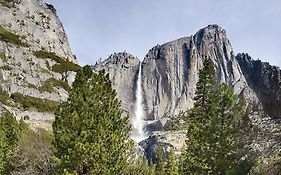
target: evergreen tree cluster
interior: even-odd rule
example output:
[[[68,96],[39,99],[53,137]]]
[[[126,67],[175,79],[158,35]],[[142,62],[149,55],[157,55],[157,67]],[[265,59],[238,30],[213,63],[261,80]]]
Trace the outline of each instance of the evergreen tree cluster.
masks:
[[[19,132],[19,127],[17,122],[15,118],[9,113],[4,113],[0,118],[0,174],[9,174],[9,173],[12,169],[11,161],[12,157],[12,154],[15,149],[17,143]]]
[[[188,121],[187,138],[186,145],[181,157],[181,167],[180,165],[181,174],[217,174],[231,174],[231,172],[242,171],[240,174],[245,174],[249,169],[242,170],[241,165],[246,150],[245,143],[241,138],[241,133],[243,132],[243,128],[248,124],[245,105],[243,99],[239,99],[234,93],[226,84],[221,84],[216,90],[215,72],[214,65],[210,59],[206,59],[203,64],[203,68],[200,72],[195,95],[195,103],[191,112],[186,119]]]
[[[194,106],[191,111],[182,113],[183,120],[187,122],[186,126],[180,126],[187,129],[187,138],[184,150],[178,160],[173,150],[169,151],[167,161],[164,157],[163,149],[159,147],[157,151],[157,162],[154,164],[143,157],[131,164],[128,159],[132,146],[128,136],[130,129],[128,117],[122,116],[121,106],[111,85],[108,74],[103,71],[93,72],[90,66],[85,66],[78,71],[72,87],[69,91],[69,98],[67,102],[63,102],[57,109],[52,134],[33,134],[22,121],[18,122],[11,114],[4,114],[0,119],[0,174],[10,174],[14,168],[21,169],[27,167],[32,170],[33,174],[100,174],[157,175],[167,175],[190,174],[194,175],[211,174],[225,174],[229,175],[242,174],[247,174],[251,165],[245,156],[247,152],[246,144],[241,135],[245,128],[249,128],[247,117],[247,112],[243,99],[239,99],[225,83],[216,87],[214,64],[210,59],[204,59],[203,68],[200,72],[197,86]],[[29,145],[36,148],[31,153],[22,145]],[[30,145],[30,140],[36,138],[36,143]],[[31,154],[28,161],[23,158]],[[15,158],[21,162],[13,163]],[[40,155],[44,155],[44,159],[40,159]],[[19,165],[17,167],[11,164]]]
[[[129,148],[128,135],[130,128],[128,121],[128,117],[121,117],[122,111],[120,107],[120,101],[116,98],[116,94],[111,85],[108,74],[106,75],[104,71],[94,73],[90,67],[91,66],[84,66],[78,73],[72,89],[70,91],[68,101],[60,105],[60,106],[56,113],[56,118],[53,124],[55,155],[57,157],[58,169],[60,173],[85,174],[123,174],[126,172],[128,165],[126,152]]]

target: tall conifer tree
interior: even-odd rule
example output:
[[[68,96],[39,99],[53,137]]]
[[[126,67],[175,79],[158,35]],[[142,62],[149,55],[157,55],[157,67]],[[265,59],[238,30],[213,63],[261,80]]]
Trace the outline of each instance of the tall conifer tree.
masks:
[[[10,173],[12,170],[11,160],[12,158],[12,154],[16,147],[19,135],[19,127],[15,117],[12,114],[8,113],[4,113],[0,118],[0,174],[10,174]]]
[[[175,155],[174,150],[171,150],[168,155],[168,158],[167,163],[165,169],[165,174],[168,175],[178,175],[178,170],[177,163]]]
[[[164,175],[165,173],[164,158],[163,148],[160,146],[158,146],[157,153],[157,160],[155,168],[155,171],[156,175]]]
[[[92,72],[90,66],[85,66],[78,72],[72,88],[69,93],[69,98],[67,102],[61,104],[56,114],[55,122],[53,124],[54,138],[55,136],[54,145],[56,149],[55,153],[58,165],[58,172],[63,173],[92,174],[125,174],[127,167],[127,161],[126,152],[129,148],[128,135],[130,128],[128,124],[128,117],[121,117],[122,111],[120,107],[120,102],[116,97],[116,92],[112,89],[108,74],[103,71],[96,73]]]
[[[223,84],[215,91],[215,70],[213,64],[208,58],[204,62],[204,66],[199,75],[199,81],[197,84],[196,95],[194,99],[195,103],[193,108],[191,114],[187,116],[188,126],[186,146],[182,154],[180,169],[181,174],[192,174],[196,175],[207,174],[225,174],[238,166],[242,156],[241,152],[243,152],[244,143],[240,141],[239,132],[242,130],[241,125],[243,122],[243,118],[246,112],[245,105],[242,100],[238,99],[234,92],[225,84]]]

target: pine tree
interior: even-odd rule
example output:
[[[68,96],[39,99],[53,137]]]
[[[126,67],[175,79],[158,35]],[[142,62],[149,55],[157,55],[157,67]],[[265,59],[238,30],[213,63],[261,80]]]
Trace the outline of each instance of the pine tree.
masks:
[[[149,164],[149,168],[148,166],[149,170],[148,172],[150,172],[147,174],[151,175],[155,175],[155,166],[154,165],[150,160]]]
[[[4,113],[0,118],[0,174],[10,174],[10,173],[12,170],[11,160],[12,158],[12,154],[17,144],[17,142],[19,134],[19,129],[18,124],[14,116],[11,115],[13,114],[8,113]]]
[[[200,71],[199,76],[199,80],[197,84],[196,85],[196,90],[194,99],[195,101],[194,107],[198,107],[203,108],[201,109],[205,111],[209,109],[208,108],[211,98],[211,94],[214,92],[215,88],[216,79],[215,78],[215,72],[214,65],[211,59],[205,59],[203,62],[203,67]]]
[[[208,169],[209,169],[205,154],[206,152],[207,145],[204,145],[205,137],[208,137],[204,129],[208,123],[209,119],[214,113],[214,100],[213,100],[215,88],[215,72],[214,65],[210,59],[205,59],[203,63],[203,67],[199,73],[199,80],[196,88],[194,100],[195,102],[190,114],[185,116],[185,120],[188,124],[187,129],[187,138],[185,150],[183,151],[181,156],[180,171],[181,174],[192,174],[197,175],[204,174],[208,174]]]
[[[175,154],[173,150],[172,149],[169,153],[166,167],[165,168],[165,174],[168,175],[178,175],[178,169],[176,159]]]
[[[90,66],[84,66],[77,74],[76,79],[70,92],[68,101],[60,105],[56,113],[56,117],[53,124],[55,154],[57,161],[57,169],[59,173],[96,174],[125,174],[127,167],[127,161],[126,152],[129,148],[128,136],[129,130],[128,117],[121,117],[122,111],[120,107],[120,102],[116,97],[116,92],[112,89],[108,74],[106,75],[104,71],[97,73],[92,72]]]
[[[145,156],[143,156],[141,164],[141,171],[143,175],[149,175],[149,168],[147,162],[147,160]]]
[[[199,77],[199,81],[197,84],[195,103],[191,113],[188,117],[188,128],[186,146],[182,154],[180,170],[181,174],[192,174],[196,175],[203,174],[225,174],[238,166],[244,150],[244,143],[240,141],[239,133],[243,128],[240,126],[245,126],[243,118],[246,112],[245,105],[226,84],[221,84],[218,90],[214,90],[215,84],[213,81],[204,81],[209,79],[212,80],[215,74],[212,64],[207,64],[208,60],[204,61],[204,67],[202,71],[200,71]],[[206,72],[212,72],[214,75],[207,75]]]
[[[210,152],[214,159],[208,163],[212,165],[212,171],[221,174],[225,174],[230,171],[234,169],[238,170],[241,165],[241,157],[246,155],[248,149],[244,148],[246,143],[241,138],[241,134],[246,134],[242,132],[245,131],[250,127],[247,118],[246,112],[245,103],[243,99],[239,99],[234,93],[227,85],[223,83],[219,87],[217,91],[215,92],[214,101],[216,105],[214,110],[215,114],[211,119],[210,124],[207,130],[213,134],[209,138],[210,148]],[[239,175],[240,174],[247,174],[248,169],[246,168],[244,172],[240,171]],[[247,160],[243,160],[243,164],[248,164]]]
[[[157,150],[157,161],[155,169],[156,175],[164,175],[165,171],[164,162],[164,156],[163,149],[160,145]]]

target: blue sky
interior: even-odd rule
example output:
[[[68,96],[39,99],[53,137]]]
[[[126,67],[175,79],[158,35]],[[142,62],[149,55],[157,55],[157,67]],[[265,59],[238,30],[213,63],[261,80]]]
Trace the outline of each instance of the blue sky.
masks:
[[[178,38],[195,34],[199,29],[211,24],[217,24],[226,29],[228,37],[231,42],[235,53],[244,52],[248,53],[256,59],[259,58],[262,60],[281,67],[281,0],[236,0],[234,1],[226,0],[123,0],[46,0],[44,1],[54,5],[67,33],[72,50],[77,57],[80,64],[94,64],[98,58],[107,58],[111,53],[125,50],[142,59],[150,48],[157,44],[161,44]]]

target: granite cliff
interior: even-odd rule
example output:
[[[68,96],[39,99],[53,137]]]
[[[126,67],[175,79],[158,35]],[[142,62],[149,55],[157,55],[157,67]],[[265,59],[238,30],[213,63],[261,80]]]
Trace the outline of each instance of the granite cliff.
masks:
[[[169,132],[163,131],[165,122],[172,119],[182,111],[186,111],[192,107],[199,71],[202,67],[203,59],[210,58],[214,63],[216,71],[217,85],[224,82],[230,86],[238,96],[244,97],[251,110],[250,115],[250,119],[255,129],[255,133],[253,137],[253,147],[259,152],[260,156],[265,157],[269,155],[273,147],[279,149],[280,122],[281,110],[277,107],[281,104],[280,97],[280,69],[275,66],[271,66],[258,60],[254,60],[246,54],[241,54],[235,55],[230,42],[227,37],[226,31],[217,25],[210,25],[198,31],[195,35],[178,39],[161,45],[158,45],[149,50],[142,62],[142,75],[143,101],[145,116],[147,122],[146,129],[150,131],[151,137],[140,143],[149,155],[154,155],[156,151],[157,145],[163,145],[167,151],[171,147],[175,147],[180,151],[185,139],[184,135],[180,132]],[[134,94],[136,86],[136,77],[139,70],[138,68],[139,60],[128,53],[120,53],[110,56],[109,58],[93,67],[96,70],[104,69],[109,73],[115,88],[122,102],[123,108],[133,117],[133,108],[135,101]]]
[[[53,110],[59,101],[64,101],[68,98],[67,87],[74,81],[75,71],[78,68],[77,61],[72,53],[63,27],[56,14],[56,10],[52,5],[46,4],[41,0],[0,0],[0,70],[1,92],[1,98],[2,108],[11,112],[18,118],[24,118],[30,122],[41,120],[50,120],[54,119]]]
[[[269,90],[274,86],[275,90],[281,87],[277,86],[279,82],[274,77],[270,78],[271,74],[279,74],[273,71],[281,73],[278,68],[268,65],[271,70],[267,70],[268,74],[264,75],[265,70],[260,70],[258,73],[250,69],[257,69],[251,66],[253,60],[243,63],[242,54],[235,56],[230,42],[227,37],[225,30],[217,25],[210,25],[198,31],[195,35],[178,39],[161,45],[158,45],[149,50],[142,63],[143,74],[142,75],[142,81],[144,104],[145,111],[147,120],[156,120],[175,116],[181,111],[185,111],[191,108],[193,104],[193,100],[199,71],[202,67],[202,63],[205,58],[209,58],[213,60],[216,70],[217,83],[226,83],[233,88],[236,94],[245,98],[249,104],[262,104],[261,108],[266,108],[265,101],[271,101],[277,92],[277,90],[268,91],[261,86],[254,86],[255,79],[250,76],[256,75],[256,78],[263,74],[264,79],[259,80],[266,85],[268,81],[272,82],[272,87],[268,87]],[[133,92],[135,91],[136,77],[138,70],[138,59],[127,53],[115,54],[99,64],[92,67],[97,70],[105,69],[111,76],[113,83],[117,91],[125,109],[132,115],[132,104],[134,104],[134,99]],[[259,93],[259,88],[263,88],[264,94]],[[269,97],[265,92],[272,93]],[[275,101],[278,102],[280,98],[276,98]],[[132,60],[127,62],[123,60]],[[265,111],[269,114],[269,110]],[[278,111],[275,115],[277,117]]]

